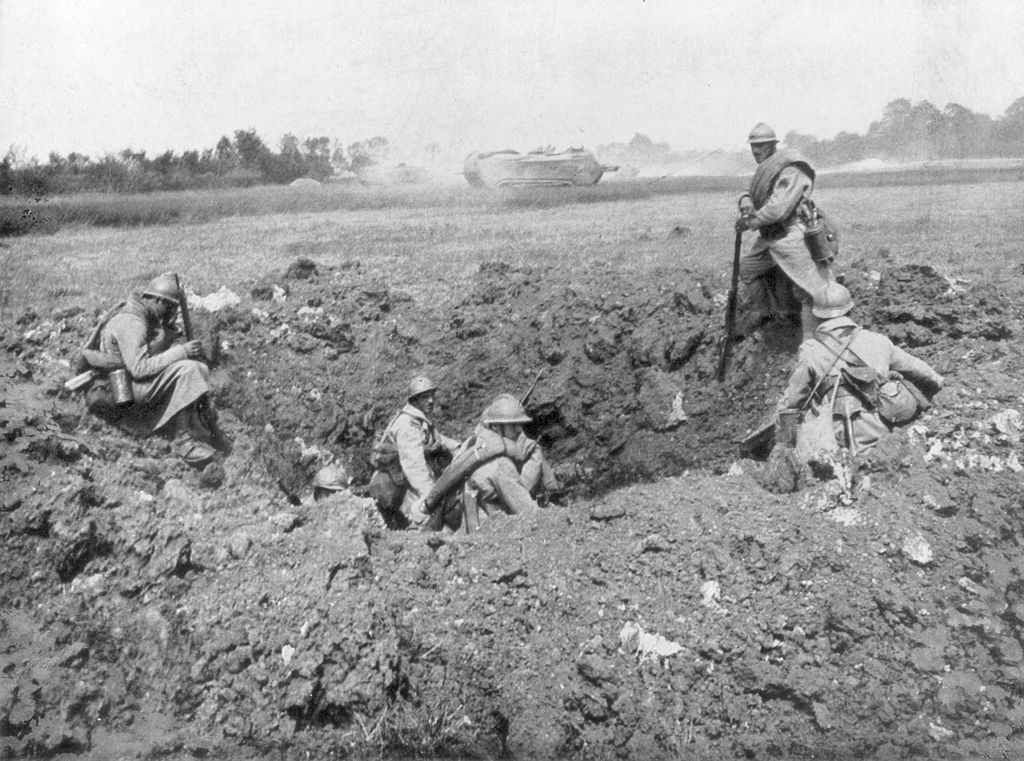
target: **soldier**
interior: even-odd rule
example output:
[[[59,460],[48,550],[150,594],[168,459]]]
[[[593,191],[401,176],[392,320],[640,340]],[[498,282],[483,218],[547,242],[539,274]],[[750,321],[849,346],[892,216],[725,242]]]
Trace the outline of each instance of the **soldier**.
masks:
[[[778,141],[773,129],[765,123],[758,123],[751,132],[747,141],[758,165],[748,191],[741,196],[738,202],[740,216],[736,223],[736,231],[757,230],[760,235],[740,261],[739,277],[746,287],[749,306],[753,311],[746,318],[746,327],[740,331],[747,334],[772,318],[786,318],[794,297],[800,302],[800,321],[803,339],[811,338],[815,323],[811,311],[812,295],[829,283],[831,276],[831,264],[813,261],[804,239],[815,172],[806,158],[794,149],[777,150]]]
[[[315,475],[313,483],[313,496],[314,502],[330,497],[335,493],[347,489],[351,482],[351,478],[346,469],[340,464],[323,466]]]
[[[560,485],[548,466],[538,443],[526,436],[522,426],[531,421],[519,401],[511,394],[501,394],[486,408],[473,435],[462,444],[456,453],[452,464],[429,496],[429,509],[436,510],[445,496],[437,493],[438,489],[450,491],[461,486],[461,508],[467,532],[479,529],[481,512],[488,517],[500,514],[533,514],[539,507],[533,496],[543,487],[550,492],[557,491]]]
[[[369,462],[375,469],[368,486],[368,494],[375,499],[385,521],[391,527],[417,527],[431,517],[423,510],[423,500],[433,485],[435,479],[448,463],[459,442],[438,432],[430,418],[435,406],[437,386],[426,376],[416,376],[411,380],[408,390],[407,403],[395,416],[375,443]]]
[[[152,280],[141,294],[133,294],[101,325],[83,354],[87,364],[107,369],[123,367],[127,371],[134,403],[127,411],[126,417],[157,431],[167,427],[173,434],[172,450],[190,465],[201,466],[212,460],[216,453],[214,445],[226,450],[229,444],[215,425],[210,402],[209,369],[203,360],[204,354],[201,340],[180,342],[175,320],[182,296],[175,273],[165,273]]]
[[[830,404],[834,436],[853,454],[859,454],[873,447],[892,427],[864,397],[855,385],[856,370],[865,366],[871,370],[873,378],[888,379],[892,370],[904,374],[917,383],[930,396],[942,388],[945,379],[924,361],[895,346],[888,337],[862,328],[847,316],[854,303],[848,290],[840,283],[832,282],[815,294],[812,314],[819,323],[812,337],[800,345],[796,367],[790,377],[788,386],[778,405],[780,411],[803,408],[810,399],[826,407]]]

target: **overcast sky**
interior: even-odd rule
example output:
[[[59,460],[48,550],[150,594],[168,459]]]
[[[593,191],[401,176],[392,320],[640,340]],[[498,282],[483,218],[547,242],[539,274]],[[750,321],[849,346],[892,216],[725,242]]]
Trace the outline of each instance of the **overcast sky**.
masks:
[[[447,152],[596,144],[629,140],[636,131],[679,149],[741,149],[751,125],[765,119],[782,134],[792,129],[828,138],[843,130],[863,133],[892,98],[928,99],[941,108],[951,101],[997,118],[1024,92],[1024,4],[1017,0],[813,0],[706,2],[647,0],[0,0],[0,153],[13,146],[44,159],[49,151],[101,154],[129,147],[155,155],[165,150],[212,147],[221,135],[252,127],[276,150],[283,133],[338,138],[345,144],[381,134],[395,144],[418,148],[435,141]]]

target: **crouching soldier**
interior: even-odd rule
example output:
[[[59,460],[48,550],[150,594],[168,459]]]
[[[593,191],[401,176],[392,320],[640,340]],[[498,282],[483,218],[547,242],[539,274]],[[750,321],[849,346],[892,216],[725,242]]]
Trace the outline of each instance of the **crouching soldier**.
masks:
[[[887,336],[862,328],[847,315],[855,305],[849,291],[838,282],[831,282],[814,295],[812,312],[817,324],[812,336],[801,344],[796,365],[790,377],[788,386],[778,404],[780,415],[788,411],[810,411],[812,420],[822,419],[822,430],[831,429],[827,435],[833,447],[832,436],[854,456],[874,447],[881,438],[896,426],[910,421],[943,386],[944,378],[924,361],[895,346]],[[801,427],[801,432],[815,424],[806,422]]]
[[[502,514],[517,515],[534,513],[540,508],[534,497],[542,488],[551,492],[558,490],[558,483],[546,462],[540,444],[526,436],[522,426],[531,421],[519,401],[511,394],[501,394],[485,410],[472,436],[460,445],[451,464],[428,495],[425,506],[435,517],[430,526],[438,529],[442,524],[457,528],[459,511],[467,532],[478,530],[482,515],[487,518]]]
[[[81,353],[86,366],[109,372],[111,386],[117,402],[125,403],[122,419],[153,431],[168,429],[173,437],[172,450],[192,466],[203,466],[215,457],[216,447],[227,450],[230,444],[216,426],[210,400],[209,370],[203,359],[203,346],[200,340],[180,341],[181,335],[174,324],[182,297],[175,273],[165,273],[152,280],[141,294],[133,294],[105,317]]]
[[[424,498],[434,484],[436,478],[451,460],[451,455],[460,443],[438,432],[430,418],[435,408],[437,386],[426,376],[418,376],[411,379],[406,403],[375,442],[370,457],[370,464],[375,470],[370,480],[367,492],[375,501],[387,525],[393,528],[418,527],[430,517],[423,509]]]

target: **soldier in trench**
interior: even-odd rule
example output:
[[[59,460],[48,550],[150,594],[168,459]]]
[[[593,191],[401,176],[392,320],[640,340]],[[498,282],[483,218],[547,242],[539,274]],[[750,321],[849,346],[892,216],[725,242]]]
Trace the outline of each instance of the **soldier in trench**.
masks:
[[[455,529],[463,520],[467,531],[479,529],[481,521],[501,515],[529,515],[540,509],[535,497],[541,492],[551,495],[560,492],[560,486],[537,441],[526,436],[523,426],[531,422],[521,403],[512,394],[500,394],[488,405],[473,433],[456,451],[451,465],[439,479],[427,497],[425,507],[434,517],[427,527],[438,530],[443,524]]]
[[[848,316],[854,305],[850,292],[841,283],[831,282],[815,294],[812,310],[816,328],[811,338],[801,343],[796,365],[790,376],[787,388],[777,405],[780,412],[803,409],[813,402],[824,417],[832,422],[831,429],[836,441],[854,455],[866,453],[897,424],[886,420],[857,383],[857,378],[864,376],[855,369],[867,370],[872,379],[889,380],[891,371],[904,375],[918,385],[928,398],[942,389],[945,380],[929,364],[894,345],[887,336],[862,328]],[[916,410],[906,410],[907,420],[912,419]]]
[[[736,232],[758,231],[758,238],[740,259],[739,276],[746,289],[747,311],[738,330],[740,335],[748,335],[770,320],[795,320],[798,314],[803,338],[812,336],[815,324],[811,311],[812,295],[828,284],[832,276],[830,263],[813,260],[805,240],[808,221],[814,209],[810,202],[816,173],[807,159],[794,149],[778,149],[778,140],[773,129],[765,123],[758,123],[750,132],[748,143],[758,166],[748,189],[738,200],[739,216],[736,223]],[[799,302],[798,313],[794,314],[794,298]]]
[[[218,450],[229,451],[230,443],[217,426],[210,398],[209,371],[202,342],[198,340],[183,341],[175,323],[182,296],[175,273],[165,273],[152,280],[140,294],[136,292],[106,315],[81,352],[83,366],[98,370],[101,376],[122,370],[126,372],[133,402],[121,411],[121,421],[153,431],[168,430],[173,437],[172,451],[190,465],[200,467],[213,460]],[[92,409],[110,408],[109,381],[102,377],[85,393]]]
[[[459,442],[440,433],[430,418],[436,406],[436,384],[427,377],[420,375],[411,380],[408,389],[407,402],[396,414],[374,444],[369,461],[374,470],[366,492],[375,500],[387,526],[394,528],[418,528],[431,517],[424,509],[424,500],[436,478],[448,464]]]

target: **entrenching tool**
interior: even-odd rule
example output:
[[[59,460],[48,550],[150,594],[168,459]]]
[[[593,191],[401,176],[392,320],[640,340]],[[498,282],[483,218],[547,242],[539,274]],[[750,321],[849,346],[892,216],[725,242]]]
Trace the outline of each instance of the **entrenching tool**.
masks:
[[[735,324],[738,295],[739,266],[742,242],[742,231],[737,231],[735,237],[733,264],[730,289],[727,300],[725,324],[725,332],[720,345],[719,361],[715,376],[716,380],[720,382],[724,381],[730,364],[735,335]]]

